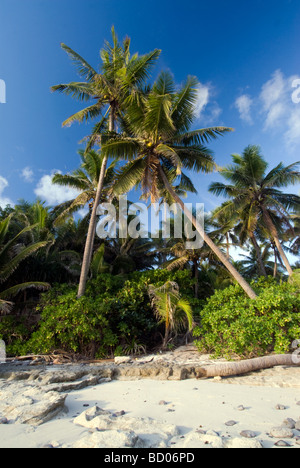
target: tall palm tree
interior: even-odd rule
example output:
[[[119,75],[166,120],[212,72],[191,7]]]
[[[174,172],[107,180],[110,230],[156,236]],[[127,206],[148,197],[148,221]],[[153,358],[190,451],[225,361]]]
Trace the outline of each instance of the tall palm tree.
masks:
[[[184,85],[177,91],[173,78],[170,73],[164,72],[159,76],[152,89],[139,106],[133,104],[127,111],[125,121],[126,135],[118,135],[103,142],[102,150],[105,155],[130,160],[120,171],[114,189],[115,194],[127,192],[139,182],[144,195],[150,196],[152,201],[159,199],[163,195],[160,186],[164,188],[185,213],[187,217],[206,242],[251,298],[256,298],[256,294],[249,285],[205,232],[202,227],[177,194],[169,181],[168,174],[175,170],[178,176],[182,173],[183,168],[200,172],[211,172],[215,167],[212,153],[204,144],[220,135],[233,130],[225,127],[215,127],[191,131],[190,128],[195,116],[195,108],[198,82],[197,78],[189,77]]]
[[[275,224],[274,217],[279,217],[287,223],[289,223],[290,217],[290,210],[299,206],[300,202],[300,197],[296,195],[284,193],[278,189],[300,182],[300,172],[296,169],[299,163],[295,163],[285,167],[283,163],[279,164],[269,172],[267,172],[268,164],[262,155],[258,146],[250,145],[244,151],[242,155],[232,155],[233,164],[218,170],[222,176],[231,183],[227,184],[219,182],[211,184],[209,190],[217,196],[222,195],[230,199],[230,203],[224,207],[224,211],[231,213],[245,211],[251,212],[254,225],[253,230],[258,222],[263,222],[266,228],[273,239],[281,258],[284,263],[289,275],[293,275],[293,271],[286,256],[280,241],[278,231]]]
[[[100,73],[97,73],[93,67],[77,53],[63,43],[62,46],[78,68],[79,73],[86,81],[77,83],[62,84],[52,87],[52,91],[60,91],[82,101],[94,101],[91,105],[69,117],[62,125],[67,126],[76,121],[81,122],[100,117],[100,121],[95,126],[88,144],[89,150],[94,143],[101,141],[101,132],[105,129],[112,133],[116,130],[116,124],[130,101],[138,101],[141,88],[148,76],[149,71],[160,55],[160,51],[156,50],[140,57],[136,54],[131,57],[130,52],[130,39],[126,38],[121,45],[112,27],[113,44],[105,43],[105,47],[100,52],[102,63]],[[95,235],[97,211],[102,191],[108,158],[104,155],[93,209],[91,215],[85,248],[79,285],[78,292],[78,298],[84,294],[92,254]]]

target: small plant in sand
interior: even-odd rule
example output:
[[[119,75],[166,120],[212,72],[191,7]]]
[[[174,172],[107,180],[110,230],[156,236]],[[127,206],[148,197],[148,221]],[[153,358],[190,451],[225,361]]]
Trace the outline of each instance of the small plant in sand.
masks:
[[[193,314],[191,306],[188,300],[185,299],[180,296],[179,287],[177,283],[168,280],[164,285],[157,287],[150,285],[148,290],[151,301],[151,304],[160,323],[165,323],[165,333],[162,346],[163,350],[167,349],[171,334],[172,331],[176,331],[180,329],[187,328],[191,331],[193,324]]]

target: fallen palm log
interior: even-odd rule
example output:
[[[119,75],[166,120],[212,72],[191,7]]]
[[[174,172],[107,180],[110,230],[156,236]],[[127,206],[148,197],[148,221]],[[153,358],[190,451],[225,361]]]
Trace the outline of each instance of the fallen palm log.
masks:
[[[270,355],[268,356],[262,357],[246,360],[235,362],[222,363],[213,365],[205,366],[201,368],[197,368],[197,378],[222,377],[234,376],[244,374],[255,371],[271,368],[277,366],[300,366],[298,356],[292,355]]]

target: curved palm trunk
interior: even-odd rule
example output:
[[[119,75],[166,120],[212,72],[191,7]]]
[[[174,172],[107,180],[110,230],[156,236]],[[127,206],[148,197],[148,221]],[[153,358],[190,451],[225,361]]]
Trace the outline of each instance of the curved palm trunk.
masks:
[[[102,164],[94,203],[93,208],[91,215],[85,247],[83,260],[78,290],[77,297],[78,298],[82,297],[85,293],[87,280],[91,262],[94,244],[95,234],[96,230],[97,214],[98,205],[99,205],[103,188],[107,165],[108,159],[107,157],[104,157]],[[111,109],[109,127],[109,131],[114,131],[115,125],[115,118],[113,109]]]
[[[261,251],[255,237],[254,233],[250,233],[249,236],[256,252],[256,257],[257,255],[258,262],[262,276],[268,277],[267,276],[266,270],[262,258]]]
[[[263,214],[266,225],[274,240],[277,249],[282,260],[289,275],[289,276],[293,276],[293,271],[289,262],[284,252],[278,236],[278,233],[276,228],[272,221],[272,220],[269,214],[266,210],[263,210]]]
[[[200,233],[206,243],[211,249],[231,274],[234,278],[240,285],[246,293],[251,299],[256,299],[257,296],[250,286],[240,274],[233,266],[226,257],[205,232],[191,212],[186,208],[184,203],[178,196],[173,189],[168,180],[160,164],[158,168],[160,177],[166,188],[175,201],[181,207],[182,211],[186,214],[187,218],[191,221],[196,230]]]

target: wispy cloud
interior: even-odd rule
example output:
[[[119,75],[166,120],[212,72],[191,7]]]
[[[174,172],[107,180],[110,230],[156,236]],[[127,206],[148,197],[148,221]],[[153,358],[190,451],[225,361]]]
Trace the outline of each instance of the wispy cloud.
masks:
[[[4,191],[9,185],[8,181],[4,177],[0,176],[0,206],[1,208],[5,208],[8,205],[14,206],[14,204],[12,200],[7,197],[3,196],[3,193]]]
[[[195,107],[195,117],[197,122],[203,124],[208,125],[212,124],[216,125],[219,118],[222,112],[221,108],[214,98],[215,94],[215,89],[210,83],[206,84],[199,83],[197,90],[197,101]]]
[[[281,71],[277,70],[273,75],[271,79],[263,85],[262,90],[260,95],[260,99],[263,107],[262,110],[265,116],[265,128],[272,128],[278,124],[287,111],[290,98],[291,92],[288,97],[287,95],[291,88],[288,91],[288,84]]]
[[[251,125],[253,124],[253,120],[251,115],[251,111],[253,104],[253,99],[249,96],[245,94],[244,94],[237,98],[235,102],[235,106],[238,110],[240,115],[240,118]]]
[[[57,205],[73,199],[77,197],[80,192],[73,188],[65,187],[53,184],[52,180],[54,173],[62,173],[57,170],[52,170],[51,174],[45,175],[40,179],[34,191],[35,195],[44,201],[46,201],[48,205]]]
[[[22,170],[21,175],[21,176],[25,182],[32,183],[34,179],[34,173],[30,167],[26,167]]]
[[[293,99],[293,94],[295,91],[294,81],[300,78],[296,76],[285,76],[281,70],[276,70],[267,82],[262,85],[260,93],[256,96],[242,95],[236,100],[234,106],[238,109],[241,119],[249,124],[260,124],[265,132],[276,132],[280,131],[287,146],[291,149],[300,144],[300,103],[296,104]]]
[[[205,85],[199,82],[199,84],[197,90],[197,101],[195,107],[195,118],[200,119],[204,110],[209,102],[210,94],[210,87],[209,85]]]
[[[300,143],[300,112],[299,105],[295,104],[292,99],[294,90],[293,85],[296,76],[285,77],[281,70],[277,70],[268,82],[263,85],[260,97],[263,106],[262,113],[265,119],[265,130],[273,130],[282,129],[286,143],[290,148]]]

